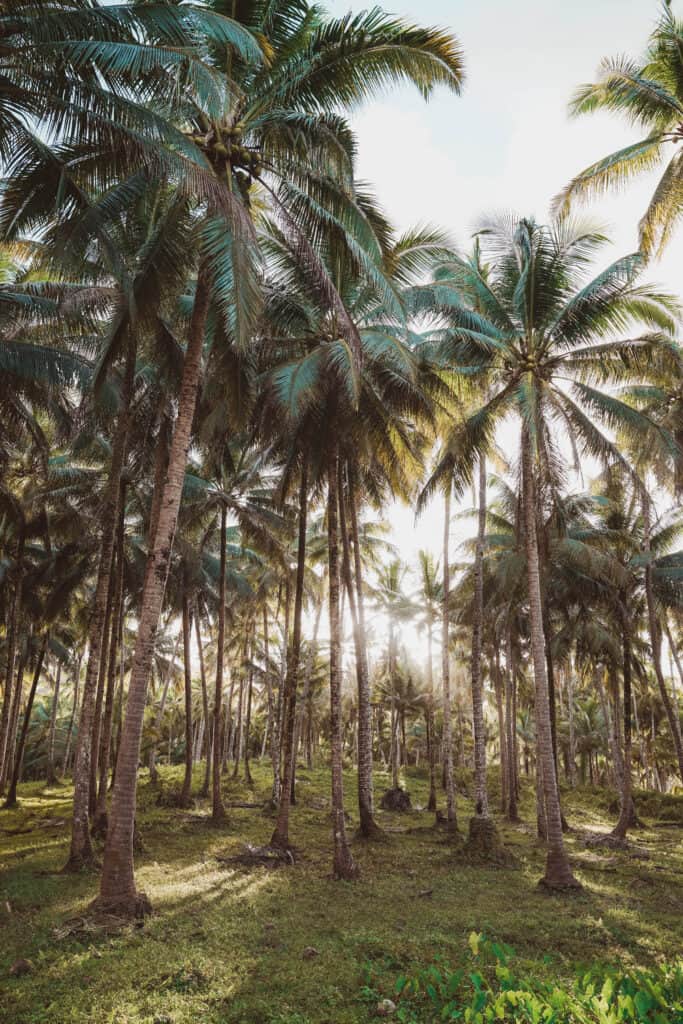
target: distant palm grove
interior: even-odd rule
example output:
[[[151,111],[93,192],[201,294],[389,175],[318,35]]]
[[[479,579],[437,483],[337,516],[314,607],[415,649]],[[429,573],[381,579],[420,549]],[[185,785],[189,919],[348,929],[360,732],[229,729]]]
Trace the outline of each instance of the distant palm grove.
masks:
[[[585,882],[568,850],[568,795],[581,786],[607,791],[610,822],[602,846],[627,849],[650,792],[675,796],[683,788],[683,516],[683,361],[680,300],[657,286],[651,259],[664,248],[683,214],[683,25],[665,3],[642,57],[605,60],[596,81],[566,99],[577,117],[602,108],[629,124],[634,144],[583,169],[570,167],[549,216],[485,216],[463,249],[445,224],[399,232],[370,185],[359,180],[351,111],[396,85],[411,84],[423,98],[450,90],[455,120],[469,65],[466,48],[447,30],[407,23],[377,8],[337,19],[309,0],[205,1],[1,0],[0,25],[0,820],[42,787],[70,793],[60,857],[64,874],[87,872],[91,913],[143,918],[155,903],[136,881],[140,786],[150,787],[162,807],[191,809],[227,837],[236,833],[234,807],[261,809],[259,842],[244,857],[290,869],[307,850],[298,830],[302,772],[325,771],[329,862],[317,870],[362,885],[366,851],[381,851],[405,814],[432,826],[458,873],[460,863],[515,863],[500,830],[525,818],[543,851],[542,888],[580,899]],[[607,262],[605,236],[590,220],[589,200],[660,163],[662,176],[640,224],[640,249]],[[415,511],[416,559],[392,540],[389,511],[397,500]],[[268,774],[268,799],[231,800],[235,779],[250,787],[256,771]],[[520,801],[527,785],[536,811],[523,816]],[[395,158],[403,161],[410,140],[395,139]],[[426,518],[441,523],[441,536],[428,535]],[[424,778],[424,806],[410,791]],[[604,1016],[605,1021],[683,1019]]]

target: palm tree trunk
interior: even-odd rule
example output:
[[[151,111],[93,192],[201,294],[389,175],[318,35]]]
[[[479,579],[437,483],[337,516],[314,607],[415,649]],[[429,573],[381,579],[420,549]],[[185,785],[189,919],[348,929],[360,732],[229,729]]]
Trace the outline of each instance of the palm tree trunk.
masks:
[[[121,497],[121,478],[126,456],[135,373],[136,345],[135,333],[131,332],[126,350],[121,406],[117,422],[108,481],[100,513],[102,535],[94,599],[88,637],[89,651],[83,690],[73,775],[74,791],[70,852],[65,871],[78,871],[94,862],[94,853],[90,837],[90,797],[92,745],[96,698],[106,633],[107,613],[118,510]]]
[[[515,668],[513,656],[511,629],[509,625],[506,631],[506,653],[505,690],[508,759],[507,806],[507,819],[511,822],[519,821],[517,802],[518,781],[517,776],[516,717],[516,706],[515,693],[516,689]]]
[[[343,731],[341,697],[341,632],[339,598],[340,592],[337,479],[338,479],[337,456],[335,446],[331,444],[328,459],[328,499],[327,504],[328,540],[330,646],[330,709],[333,831],[334,850],[333,871],[335,878],[350,879],[358,876],[358,869],[354,861],[347,841],[343,797]]]
[[[0,795],[4,792],[5,783],[10,767],[8,755],[10,715],[14,692],[14,679],[20,610],[22,599],[23,577],[23,561],[25,546],[25,531],[22,523],[18,537],[15,570],[16,579],[14,583],[12,603],[6,633],[7,651],[3,704],[0,719]]]
[[[349,466],[348,477],[350,518],[353,546],[354,572],[358,626],[358,639],[360,654],[360,673],[358,677],[358,789],[360,824],[360,833],[366,837],[377,836],[382,833],[374,819],[373,757],[371,692],[367,653],[367,638],[363,586],[363,574],[358,517],[358,497],[355,467]]]
[[[564,844],[561,813],[558,797],[551,727],[541,589],[541,580],[536,525],[536,502],[533,471],[532,442],[526,423],[522,431],[522,488],[527,567],[527,577],[532,661],[534,670],[537,738],[537,754],[543,792],[548,850],[543,884],[551,888],[580,887],[572,874]]]
[[[289,811],[291,802],[295,752],[294,743],[297,691],[299,671],[302,629],[308,500],[308,467],[306,454],[304,454],[300,473],[297,556],[292,642],[289,648],[283,698],[284,708],[282,740],[283,744],[283,774],[277,820],[270,844],[284,850],[290,849],[289,834]]]
[[[451,508],[451,484],[449,480],[444,495],[443,569],[442,622],[442,678],[443,700],[443,720],[444,769],[447,806],[447,826],[450,832],[457,833],[457,823],[453,769],[453,744],[450,678],[450,621],[449,608],[450,586],[450,530]]]
[[[484,548],[486,537],[486,460],[482,454],[479,458],[478,487],[478,530],[474,564],[474,596],[471,665],[471,674],[474,744],[474,771],[476,816],[489,817],[486,763],[486,740],[483,707],[482,655],[484,607]]]
[[[46,781],[48,787],[54,787],[57,783],[57,778],[55,768],[55,751],[56,725],[60,692],[61,680],[62,663],[58,660],[53,692],[48,739],[47,777]]]
[[[191,617],[190,602],[187,592],[183,588],[182,601],[182,619],[185,711],[185,752],[184,756],[185,766],[184,777],[179,802],[181,807],[188,807],[191,801],[192,778],[193,772],[193,728],[192,695],[191,650]]]
[[[22,767],[26,741],[35,697],[48,644],[48,635],[46,631],[43,638],[34,672],[32,683],[27,700],[22,727],[17,746],[14,765],[9,789],[4,808],[11,809],[17,805],[17,789]]]
[[[223,702],[223,692],[225,629],[227,524],[227,507],[222,503],[220,523],[220,569],[219,592],[218,627],[216,658],[216,673],[214,691],[213,714],[212,786],[212,819],[216,824],[225,821],[226,815],[221,792],[221,777]]]
[[[5,787],[14,765],[19,715],[23,693],[24,674],[29,655],[33,629],[29,628],[29,634],[22,647],[18,663],[9,717],[7,744],[5,757],[4,776],[0,789],[0,793],[4,793]]]
[[[105,836],[108,823],[107,812],[107,789],[111,748],[117,668],[117,652],[119,652],[124,610],[123,606],[124,594],[124,543],[125,485],[122,486],[117,542],[117,583],[112,620],[105,700],[98,757],[99,780],[93,826],[93,834]]]
[[[78,657],[77,663],[75,669],[73,683],[73,696],[71,712],[65,745],[64,760],[62,767],[62,779],[68,770],[70,758],[74,724],[78,713],[80,674],[82,659],[82,651]]]
[[[100,890],[101,905],[117,908],[118,912],[129,915],[148,911],[149,903],[135,888],[133,857],[133,840],[136,800],[137,773],[148,682],[165,589],[182,490],[201,373],[201,357],[210,298],[208,274],[202,267],[198,278],[178,402],[178,410],[157,526],[147,562],[140,607],[136,645],[131,669],[125,720],[121,738]]]
[[[204,798],[208,796],[210,783],[212,743],[211,738],[211,721],[209,709],[208,693],[204,657],[199,616],[199,606],[197,603],[195,611],[195,633],[198,655],[202,693],[203,719],[205,730],[204,736],[205,742],[205,771],[203,783],[198,795]]]
[[[244,689],[246,674],[246,668],[248,653],[247,640],[245,636],[240,671],[237,711],[233,733],[233,742],[232,755],[234,763],[232,775],[233,779],[237,779],[239,775],[239,767],[242,755],[243,733],[243,715]]]
[[[248,676],[247,700],[244,739],[244,764],[245,780],[248,785],[253,785],[253,781],[250,770],[250,755],[249,750],[251,722],[252,697],[253,683],[253,669],[252,665],[253,659],[253,638],[252,641],[252,658],[249,667]]]
[[[181,633],[177,633],[172,654],[167,666],[161,690],[159,705],[155,719],[154,726],[154,740],[149,755],[149,765],[150,781],[154,784],[156,784],[158,776],[156,765],[156,755],[159,736],[161,729],[168,693],[173,671],[173,667],[176,659],[181,637]]]
[[[429,796],[427,810],[431,812],[436,812],[437,806],[437,760],[436,756],[437,746],[435,739],[434,701],[433,658],[433,626],[431,610],[428,614],[427,631],[427,684],[428,694],[425,718],[426,722],[429,770]]]
[[[395,666],[396,659],[395,650],[395,637],[393,617],[390,611],[389,624],[389,653],[388,657],[389,669],[390,701],[390,752],[389,756],[392,775],[392,790],[399,790],[399,765],[398,732],[398,719],[396,701],[396,689]]]
[[[115,546],[112,555],[112,562],[109,580],[109,585],[103,630],[92,727],[91,745],[89,763],[90,776],[89,781],[88,814],[92,823],[95,812],[97,793],[97,775],[104,696],[107,674],[108,658],[112,635],[116,635],[116,624],[113,618],[113,611],[117,582],[116,553]],[[118,503],[120,508],[120,498]]]

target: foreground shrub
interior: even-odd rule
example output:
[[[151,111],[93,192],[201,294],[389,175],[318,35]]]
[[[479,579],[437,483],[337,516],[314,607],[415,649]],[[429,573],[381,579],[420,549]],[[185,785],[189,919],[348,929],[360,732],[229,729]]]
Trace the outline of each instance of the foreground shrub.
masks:
[[[394,991],[396,1006],[394,1018],[404,1024],[435,1024],[442,1021],[461,1021],[465,1024],[488,1024],[492,1022],[518,1022],[522,1024],[671,1024],[683,1024],[683,967],[681,963],[653,969],[626,971],[616,968],[594,968],[578,975],[567,984],[549,983],[514,967],[514,949],[473,932],[469,938],[469,963],[455,970],[441,963],[398,976]],[[369,1002],[380,1000],[379,975],[376,966],[367,965],[363,998]]]

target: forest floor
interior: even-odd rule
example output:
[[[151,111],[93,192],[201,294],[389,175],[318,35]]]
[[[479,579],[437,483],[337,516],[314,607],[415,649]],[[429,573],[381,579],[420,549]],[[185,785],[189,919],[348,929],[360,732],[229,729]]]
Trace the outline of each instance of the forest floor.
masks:
[[[614,823],[610,793],[586,788],[564,793],[565,812],[574,830],[567,838],[574,869],[584,888],[580,895],[552,896],[537,887],[545,855],[535,836],[532,785],[524,784],[520,825],[499,824],[504,843],[519,861],[516,869],[468,864],[455,846],[431,827],[425,774],[412,771],[405,780],[415,809],[407,814],[377,813],[388,834],[385,843],[352,842],[361,880],[347,884],[331,880],[331,835],[328,772],[300,770],[297,803],[291,818],[291,835],[299,853],[295,866],[245,868],[216,859],[242,853],[245,843],[266,844],[273,827],[272,817],[259,809],[231,809],[229,823],[219,830],[210,825],[206,800],[187,812],[160,804],[144,773],[140,786],[138,822],[145,850],[137,859],[137,884],[150,896],[156,912],[143,922],[111,932],[94,927],[85,913],[97,886],[94,875],[63,876],[57,872],[67,858],[70,787],[46,789],[40,783],[21,786],[19,809],[0,812],[0,1021],[4,1024],[306,1024],[362,1024],[377,1019],[377,995],[392,995],[398,973],[437,962],[459,965],[465,957],[471,931],[513,946],[520,962],[545,978],[570,978],[577,968],[595,963],[647,967],[679,957],[683,944],[683,798],[643,795],[638,806],[646,827],[633,833],[633,849],[623,852],[585,847],[585,832],[606,832]],[[225,796],[230,803],[265,801],[269,793],[268,768],[254,765],[254,786],[226,779]],[[354,776],[346,778],[346,802],[351,819],[356,819]],[[459,828],[466,830],[472,804],[462,796],[458,799]],[[181,769],[161,769],[165,788],[178,780]],[[29,961],[24,975],[12,976],[9,971],[19,958]],[[375,779],[378,799],[388,782],[380,772]]]

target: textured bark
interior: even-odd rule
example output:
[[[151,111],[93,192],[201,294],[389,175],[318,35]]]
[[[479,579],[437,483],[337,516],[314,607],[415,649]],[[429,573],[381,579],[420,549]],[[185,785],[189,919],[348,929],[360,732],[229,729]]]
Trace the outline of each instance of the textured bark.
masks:
[[[353,468],[348,466],[348,499],[349,521],[353,554],[353,575],[351,571],[351,548],[345,513],[346,503],[343,491],[340,487],[340,525],[342,530],[345,576],[352,618],[358,694],[358,782],[359,834],[366,838],[380,837],[383,833],[374,820],[373,757],[372,742],[372,711],[369,675],[362,572],[362,563],[358,522],[358,502]]]
[[[16,750],[15,760],[8,792],[4,807],[9,808],[15,807],[17,803],[17,788],[21,773],[26,742],[31,715],[48,643],[48,634],[45,633],[41,644],[27,701],[20,735]]]
[[[184,756],[185,766],[184,777],[180,797],[180,806],[185,807],[189,806],[191,802],[192,776],[193,770],[193,730],[192,697],[191,648],[191,620],[190,599],[185,589],[182,596],[182,616],[185,718],[185,752]]]
[[[209,283],[206,271],[201,269],[197,284],[178,402],[178,409],[156,532],[148,556],[141,600],[137,636],[131,669],[124,725],[122,731],[100,890],[101,906],[116,907],[120,913],[135,915],[148,909],[149,904],[135,889],[133,859],[133,840],[136,800],[137,772],[147,690],[182,491],[198,390],[200,382],[202,349],[209,303]]]
[[[244,737],[244,765],[245,779],[248,785],[252,785],[253,781],[250,769],[250,753],[249,749],[250,741],[252,700],[253,682],[253,635],[252,637],[252,656],[249,667],[248,674],[247,700]]]
[[[499,734],[501,791],[501,811],[505,813],[508,806],[508,791],[509,779],[508,756],[508,731],[505,719],[505,714],[502,677],[500,665],[499,649],[497,648],[494,658],[493,671],[492,671],[495,695]]]
[[[223,505],[221,509],[220,532],[220,569],[219,592],[218,627],[213,713],[212,789],[212,820],[217,823],[223,822],[226,817],[221,790],[221,767],[222,747],[221,743],[222,727],[225,630],[227,518],[227,508]]]
[[[482,653],[483,639],[484,597],[483,576],[484,548],[486,536],[486,461],[482,454],[479,458],[478,483],[478,529],[474,565],[474,589],[471,670],[472,703],[473,711],[475,801],[476,815],[489,817],[486,763],[486,739],[483,706]]]
[[[450,594],[450,529],[451,507],[451,489],[449,480],[444,499],[443,566],[442,627],[442,669],[443,713],[444,777],[447,805],[447,828],[453,833],[457,831],[457,823],[453,769],[453,749],[452,716],[450,682],[450,652],[449,648],[450,632],[449,600]]]
[[[49,787],[57,785],[57,779],[55,767],[55,753],[56,725],[61,684],[61,676],[62,666],[61,661],[58,661],[56,671],[52,700],[48,741],[47,776],[46,782]]]
[[[283,747],[283,775],[277,819],[275,829],[271,838],[271,844],[282,849],[289,849],[289,811],[291,802],[295,752],[294,743],[297,693],[301,648],[304,585],[308,499],[308,477],[307,462],[304,458],[300,476],[298,520],[297,564],[296,574],[292,642],[288,652],[287,667],[284,690]]]
[[[7,744],[5,758],[5,771],[0,792],[4,794],[6,786],[13,768],[15,755],[20,707],[22,702],[24,674],[28,658],[32,633],[29,629],[29,636],[22,646],[17,668],[15,684],[13,690],[12,701],[9,716]]]
[[[121,497],[121,479],[126,453],[135,370],[136,348],[133,335],[127,347],[121,403],[112,450],[110,470],[101,510],[102,533],[94,599],[88,635],[89,651],[84,682],[74,768],[74,792],[70,851],[65,870],[75,871],[94,863],[94,854],[90,838],[90,817],[89,813],[92,745],[97,690],[106,635],[105,631],[118,510]]]
[[[331,445],[328,460],[328,499],[327,504],[330,643],[330,713],[332,788],[333,841],[334,845],[333,872],[336,879],[351,879],[358,876],[358,869],[354,861],[347,841],[343,800],[343,730],[341,699],[341,667],[340,588],[338,522],[337,455]]]
[[[537,739],[537,757],[545,808],[545,822],[548,845],[545,874],[542,882],[549,888],[580,888],[572,873],[564,844],[561,813],[558,795],[552,739],[541,591],[541,579],[536,528],[536,505],[531,444],[528,428],[522,430],[522,479],[524,526],[527,562],[527,578],[532,662],[534,671]]]

